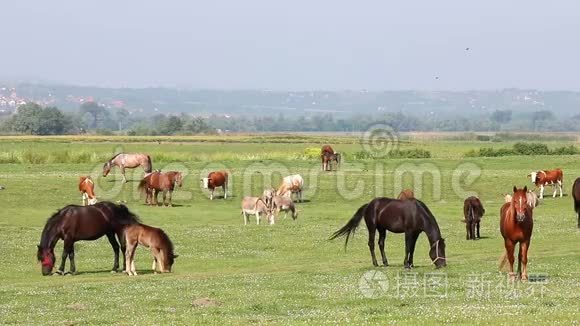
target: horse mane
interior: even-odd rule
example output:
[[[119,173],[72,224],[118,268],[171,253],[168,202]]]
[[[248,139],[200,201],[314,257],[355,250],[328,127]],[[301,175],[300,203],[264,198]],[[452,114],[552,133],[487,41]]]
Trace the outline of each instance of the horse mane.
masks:
[[[129,210],[126,205],[120,204],[118,205],[114,203],[110,202],[103,202],[99,203],[106,206],[114,212],[113,219],[114,217],[118,223],[123,224],[135,224],[141,222],[140,218]]]
[[[441,237],[441,233],[437,222],[433,214],[427,206],[427,205],[420,200],[416,199],[415,199],[418,208],[420,208],[423,212],[423,217],[427,218],[429,221],[434,227],[439,234],[439,239],[437,240],[443,240]]]
[[[168,254],[167,257],[171,265],[173,264],[173,260],[175,256],[174,253],[174,246],[168,235],[162,229],[158,229],[159,231],[159,235],[162,241],[166,243],[167,245]]]
[[[65,211],[71,207],[71,204],[55,212],[52,216],[48,218],[46,222],[41,235],[40,246],[43,248],[49,248],[50,246],[51,239],[48,237],[55,232],[50,232],[57,226],[65,212]]]
[[[118,153],[114,155],[110,160],[109,158],[109,162],[113,161],[115,158],[124,153],[121,153],[123,152],[119,153]]]

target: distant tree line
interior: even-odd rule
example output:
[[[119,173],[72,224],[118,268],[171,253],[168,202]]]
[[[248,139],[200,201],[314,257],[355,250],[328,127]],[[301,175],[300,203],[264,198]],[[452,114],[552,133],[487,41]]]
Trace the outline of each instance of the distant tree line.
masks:
[[[442,118],[434,114],[422,116],[416,116],[410,113],[386,113],[345,117],[323,114],[308,116],[287,116],[282,114],[263,116],[243,116],[212,115],[206,118],[184,114],[176,115],[157,114],[152,116],[147,116],[131,113],[124,109],[108,109],[94,102],[88,102],[81,105],[76,112],[63,112],[55,107],[42,107],[34,103],[27,104],[20,106],[15,114],[4,118],[0,125],[0,132],[5,133],[37,135],[77,134],[84,133],[109,134],[118,133],[130,135],[164,135],[212,133],[221,132],[281,132],[304,131],[308,132],[323,131],[349,132],[366,130],[369,126],[378,122],[389,124],[392,128],[401,132],[410,131],[580,131],[580,114],[564,119],[558,118],[551,112],[546,110],[515,114],[510,110],[495,110],[490,114],[470,117],[458,116]]]

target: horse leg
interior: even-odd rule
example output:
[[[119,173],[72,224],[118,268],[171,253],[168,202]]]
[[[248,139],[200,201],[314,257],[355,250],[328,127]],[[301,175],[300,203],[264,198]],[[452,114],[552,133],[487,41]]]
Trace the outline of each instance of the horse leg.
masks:
[[[378,266],[378,264],[375,253],[375,244],[374,244],[376,228],[374,225],[369,225],[369,238],[368,243],[369,249],[371,254],[372,262],[374,266]]]
[[[260,219],[260,214],[257,210],[255,214],[256,216],[256,224],[259,225]]]
[[[514,255],[515,243],[508,239],[506,239],[505,242],[505,247],[507,256],[509,263],[510,268],[509,269],[509,273],[510,281],[514,281],[515,279],[514,266]]]
[[[381,252],[382,260],[384,266],[388,266],[388,262],[384,249],[386,237],[386,229],[380,228],[378,228],[379,235],[379,239],[378,241],[380,252]]]
[[[555,198],[557,194],[558,188],[557,184],[555,183],[552,184],[553,190],[553,198]]]
[[[414,253],[416,242],[420,233],[420,232],[416,233],[411,233],[409,237],[409,252],[408,257],[407,264],[404,268],[410,268],[414,267],[413,260]],[[406,237],[407,239],[407,234]]]
[[[521,258],[519,258],[522,264],[522,268],[521,279],[523,281],[527,281],[528,279],[527,266],[528,259],[527,258],[527,254],[530,243],[530,240],[520,243],[520,254]]]
[[[113,249],[114,253],[114,264],[112,270],[112,272],[117,272],[119,267],[119,245],[115,237],[115,233],[107,233],[106,235]]]
[[[167,206],[166,199],[167,201],[167,190],[162,190],[162,194],[163,198],[162,206]]]
[[[132,275],[132,271],[131,266],[132,266],[132,262],[134,258],[133,254],[136,248],[136,243],[128,243],[126,247],[125,254],[124,270],[127,274],[128,275]]]
[[[74,242],[70,242],[70,245],[68,249],[68,255],[70,262],[69,271],[71,275],[76,275],[76,267],[74,257]]]
[[[477,232],[477,237],[475,238],[480,239],[480,222],[477,222],[476,224]]]
[[[474,240],[476,239],[475,235],[476,229],[476,224],[478,224],[474,221],[473,220],[470,224],[470,236],[472,240]]]
[[[125,183],[127,183],[127,180],[125,174],[125,168],[126,167],[122,166],[120,168],[124,184]]]
[[[471,230],[470,223],[467,219],[465,222],[466,226],[466,240],[470,240],[471,237],[470,232]]]
[[[518,262],[517,269],[516,278],[521,278],[522,272],[521,268],[522,260],[522,244],[521,241],[519,245],[518,256]]]
[[[564,197],[563,196],[563,182],[560,180],[558,180],[558,184],[560,191],[560,198]]]
[[[540,194],[539,199],[543,199],[544,187],[544,186],[542,183],[540,186]]]
[[[227,187],[225,182],[223,186],[222,184],[222,188],[224,193],[224,199],[227,199]]]
[[[159,191],[157,189],[153,189],[154,205],[154,206],[158,206],[158,199]]]

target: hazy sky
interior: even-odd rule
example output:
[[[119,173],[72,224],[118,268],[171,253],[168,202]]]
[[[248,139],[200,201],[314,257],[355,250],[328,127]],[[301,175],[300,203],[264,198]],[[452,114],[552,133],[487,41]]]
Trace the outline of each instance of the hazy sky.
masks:
[[[121,0],[77,1],[19,1],[3,1],[1,7],[0,80],[28,80],[117,87],[174,86],[191,88],[305,90],[313,89],[430,90],[496,89],[508,87],[573,90],[580,90],[580,1],[507,1],[503,0],[459,1],[284,1],[125,1]]]

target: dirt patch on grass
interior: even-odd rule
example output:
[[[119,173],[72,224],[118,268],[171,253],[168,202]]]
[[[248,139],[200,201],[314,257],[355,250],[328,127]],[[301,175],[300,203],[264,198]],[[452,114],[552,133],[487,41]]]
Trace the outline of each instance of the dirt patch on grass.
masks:
[[[195,308],[201,308],[212,307],[221,306],[221,302],[208,298],[201,298],[193,300],[192,305]]]

